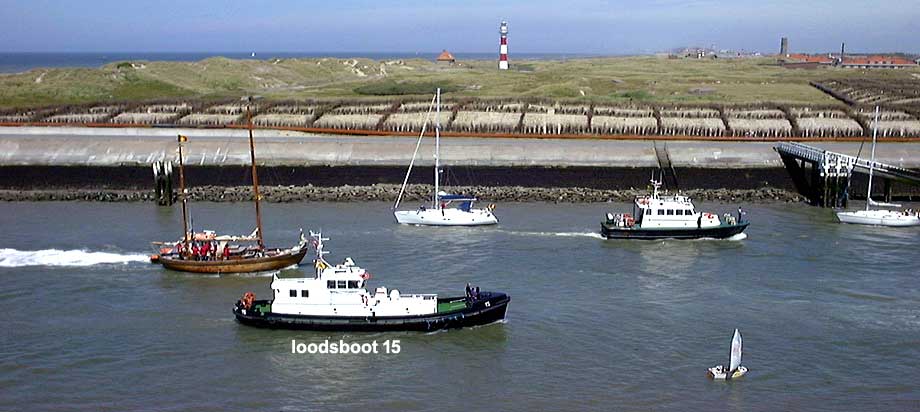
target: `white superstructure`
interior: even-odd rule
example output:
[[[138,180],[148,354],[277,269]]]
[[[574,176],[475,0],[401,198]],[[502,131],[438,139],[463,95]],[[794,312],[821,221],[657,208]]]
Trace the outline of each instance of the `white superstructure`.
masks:
[[[377,287],[373,294],[367,291],[366,282],[371,276],[366,270],[357,266],[351,258],[346,258],[342,264],[330,265],[322,256],[328,253],[323,250],[323,241],[328,239],[322,238],[321,234],[310,233],[314,238],[316,251],[315,276],[311,278],[279,278],[275,275],[271,284],[274,296],[271,305],[271,312],[279,314],[326,316],[375,316],[380,317],[391,316],[424,315],[437,313],[437,294],[418,294],[402,295],[397,289],[389,290],[385,287]]]

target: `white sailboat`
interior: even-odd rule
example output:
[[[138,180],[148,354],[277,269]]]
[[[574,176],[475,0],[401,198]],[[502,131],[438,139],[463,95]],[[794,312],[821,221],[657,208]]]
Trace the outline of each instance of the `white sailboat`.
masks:
[[[486,208],[474,208],[473,206],[478,199],[476,197],[448,193],[440,190],[440,100],[440,87],[431,103],[436,107],[435,134],[434,173],[434,190],[431,207],[421,206],[415,210],[398,210],[403,195],[423,137],[426,129],[431,112],[430,106],[411,161],[397,199],[394,205],[394,216],[399,224],[442,226],[467,226],[490,225],[499,223],[497,217],[493,214],[494,204]],[[456,203],[456,207],[451,206]]]
[[[712,378],[718,380],[725,380],[738,378],[743,376],[747,373],[748,369],[741,365],[742,353],[742,338],[738,329],[735,329],[732,340],[730,356],[730,364],[728,369],[725,369],[723,365],[719,365],[708,369],[709,375]]]
[[[871,198],[876,144],[878,128],[879,114],[879,106],[875,107],[875,116],[873,128],[873,135],[867,194],[867,198],[865,210],[847,211],[843,211],[836,214],[840,222],[845,223],[896,227],[915,226],[920,225],[920,215],[904,211],[881,209],[871,209],[872,205],[879,208],[885,207],[896,208],[901,208],[900,204],[877,202]]]

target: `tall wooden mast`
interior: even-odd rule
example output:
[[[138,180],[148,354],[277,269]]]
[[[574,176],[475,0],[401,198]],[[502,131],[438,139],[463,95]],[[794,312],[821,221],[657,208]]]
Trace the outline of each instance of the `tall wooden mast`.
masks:
[[[185,186],[184,171],[183,148],[183,142],[187,142],[187,137],[183,135],[178,135],[178,146],[179,168],[179,173],[180,193],[182,204],[183,230],[183,240],[184,238],[183,250],[185,250],[189,241],[188,215],[187,204],[187,194]]]
[[[263,231],[261,217],[261,208],[260,203],[261,197],[259,189],[255,154],[254,149],[253,127],[251,111],[251,103],[254,97],[250,96],[245,98],[247,102],[246,107],[250,149],[251,159],[251,168],[256,216],[257,234],[258,242],[260,249],[264,249],[264,244]]]

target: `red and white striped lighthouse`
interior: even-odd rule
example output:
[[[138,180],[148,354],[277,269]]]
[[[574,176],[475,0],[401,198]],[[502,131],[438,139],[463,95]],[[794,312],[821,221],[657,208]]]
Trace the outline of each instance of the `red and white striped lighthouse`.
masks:
[[[508,50],[507,41],[508,29],[506,21],[502,21],[500,27],[500,46],[499,69],[502,70],[508,70]]]

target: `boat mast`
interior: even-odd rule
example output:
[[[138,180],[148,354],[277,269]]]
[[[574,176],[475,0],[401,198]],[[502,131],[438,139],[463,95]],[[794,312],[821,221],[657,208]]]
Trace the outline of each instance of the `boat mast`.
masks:
[[[251,159],[251,166],[256,218],[258,244],[260,249],[264,249],[264,242],[261,217],[261,209],[260,204],[261,196],[259,191],[257,170],[256,165],[256,161],[254,149],[253,126],[250,106],[253,99],[252,95],[245,98],[247,102],[246,107]]]
[[[183,152],[183,142],[187,141],[187,137],[183,135],[178,135],[179,174],[180,192],[182,203],[183,230],[183,250],[185,250],[189,241],[188,217],[187,204],[187,194],[185,186]]]
[[[873,127],[872,146],[870,160],[869,174],[867,194],[866,205],[866,211],[870,210],[872,187],[873,174],[875,158],[876,141],[877,137],[879,114],[879,106],[876,106]]]
[[[437,87],[436,98],[436,119],[435,136],[436,140],[434,160],[435,160],[434,177],[434,207],[439,210],[440,208],[440,202],[438,202],[439,184],[439,176],[440,172],[439,167],[439,153],[440,131],[440,97],[441,89]]]

